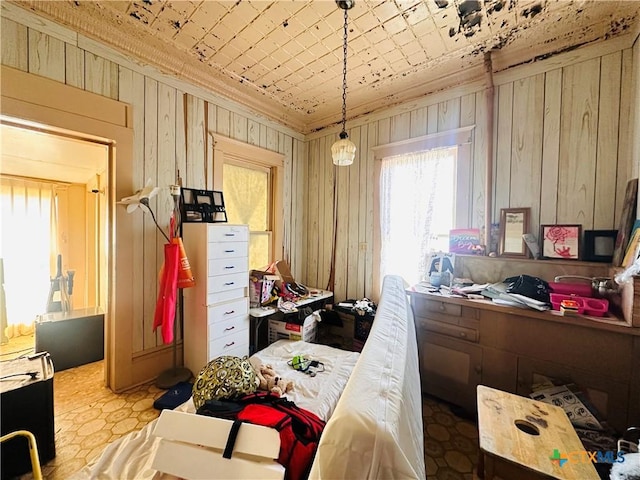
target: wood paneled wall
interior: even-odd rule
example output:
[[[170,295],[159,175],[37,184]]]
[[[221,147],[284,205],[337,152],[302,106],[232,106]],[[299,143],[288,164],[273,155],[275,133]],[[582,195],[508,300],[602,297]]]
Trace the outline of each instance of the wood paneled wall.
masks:
[[[172,184],[179,169],[184,186],[206,188],[208,180],[209,131],[285,154],[284,216],[284,258],[290,263],[294,278],[312,287],[326,287],[329,280],[334,230],[336,238],[334,291],[337,300],[378,296],[373,280],[374,160],[371,147],[474,124],[467,226],[484,227],[487,142],[493,142],[493,186],[492,219],[497,222],[501,207],[531,207],[533,232],[543,223],[580,223],[584,229],[617,228],[626,181],[638,174],[639,135],[640,113],[638,92],[639,46],[633,47],[628,35],[495,74],[493,137],[488,139],[486,88],[477,83],[449,90],[348,122],[349,136],[358,147],[355,164],[347,168],[333,167],[329,149],[338,136],[336,128],[304,136],[254,115],[241,106],[148,68],[90,39],[3,2],[1,57],[4,64],[134,105],[134,179],[138,188],[149,178],[157,185]],[[137,211],[136,235],[131,240],[135,260],[132,269],[136,287],[134,339],[135,351],[142,352],[160,346],[160,338],[150,332],[164,241],[149,218]],[[170,201],[167,193],[153,202],[160,224],[167,224]]]
[[[610,41],[495,74],[493,139],[487,138],[487,89],[483,84],[457,88],[365,118],[347,122],[349,136],[358,147],[354,164],[346,168],[332,167],[330,149],[338,132],[319,132],[310,136],[307,145],[309,180],[307,192],[305,232],[307,253],[303,281],[310,285],[326,286],[329,282],[334,201],[337,214],[335,277],[334,291],[337,299],[376,297],[376,287],[373,283],[373,256],[374,160],[370,149],[375,146],[475,124],[471,166],[471,188],[468,192],[469,215],[465,227],[484,228],[486,155],[488,142],[493,141],[493,180],[492,222],[499,222],[500,208],[531,207],[531,231],[537,234],[540,224],[554,223],[581,224],[584,229],[616,229],[619,221],[627,181],[638,175],[638,140],[633,134],[633,115],[639,115],[637,87],[638,45],[633,48],[629,37]]]
[[[185,187],[209,188],[211,165],[207,166],[209,133],[217,133],[285,155],[285,243],[283,256],[292,264],[293,274],[300,279],[304,255],[301,232],[304,179],[304,144],[302,135],[245,111],[243,107],[162,74],[148,67],[142,66],[112,50],[70,30],[38,17],[13,5],[2,4],[1,26],[1,58],[2,64],[133,105],[134,156],[133,173],[134,189],[142,188],[148,178],[156,185],[165,187],[175,182],[178,170]],[[164,237],[157,230],[150,216],[136,210],[134,235],[129,245],[117,248],[132,248],[134,261],[130,271],[134,279],[133,355],[157,349],[162,343],[160,332],[152,333],[153,318],[157,296],[158,274],[163,262]],[[150,202],[159,224],[167,227],[172,206],[172,200],[166,188]]]

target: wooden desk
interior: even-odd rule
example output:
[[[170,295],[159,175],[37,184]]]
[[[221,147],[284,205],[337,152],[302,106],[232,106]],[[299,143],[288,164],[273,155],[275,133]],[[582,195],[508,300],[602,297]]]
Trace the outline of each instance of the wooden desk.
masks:
[[[259,330],[264,320],[280,312],[279,308],[272,306],[267,306],[263,307],[249,308],[250,319],[252,323],[252,337],[250,343],[250,354],[255,353],[259,347]],[[310,306],[316,303],[323,306],[327,301],[333,297],[333,292],[317,289],[309,288],[309,292],[313,292],[309,296],[294,303],[299,310],[301,307]]]
[[[480,384],[477,388],[478,423],[480,450],[480,459],[478,467],[478,475],[486,480],[490,480],[497,476],[506,479],[517,479],[522,480],[552,478],[571,480],[600,480],[596,470],[585,454],[581,455],[573,452],[583,452],[584,448],[564,411],[559,407],[484,386]]]

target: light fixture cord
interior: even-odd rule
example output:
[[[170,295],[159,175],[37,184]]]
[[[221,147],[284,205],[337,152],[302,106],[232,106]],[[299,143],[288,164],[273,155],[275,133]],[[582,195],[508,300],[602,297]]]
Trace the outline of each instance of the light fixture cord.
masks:
[[[342,109],[342,132],[346,134],[346,100],[347,78],[347,48],[348,26],[348,10],[344,8],[344,23],[343,46],[343,89],[342,98],[343,102]]]

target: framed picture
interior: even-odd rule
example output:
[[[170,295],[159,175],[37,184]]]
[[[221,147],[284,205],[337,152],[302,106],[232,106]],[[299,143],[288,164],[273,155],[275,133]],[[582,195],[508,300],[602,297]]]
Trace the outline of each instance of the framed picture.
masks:
[[[617,230],[585,230],[584,235],[584,251],[582,259],[586,261],[602,262],[611,263],[613,258],[614,249],[617,236]]]
[[[529,232],[529,224],[530,208],[501,208],[498,253],[499,255],[505,257],[528,257],[528,250],[522,236]]]
[[[580,247],[581,225],[541,225],[541,230],[540,234],[542,257],[544,259],[554,259],[577,260],[580,258]]]

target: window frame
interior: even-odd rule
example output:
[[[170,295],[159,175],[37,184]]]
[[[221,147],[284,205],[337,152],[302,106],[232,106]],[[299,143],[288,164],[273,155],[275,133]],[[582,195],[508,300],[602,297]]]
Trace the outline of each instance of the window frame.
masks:
[[[380,175],[383,158],[444,147],[458,147],[456,166],[454,214],[454,228],[469,228],[472,224],[472,199],[469,194],[472,190],[472,175],[471,168],[473,133],[475,125],[468,126],[376,146],[371,148],[374,155],[374,213],[373,256],[373,285],[381,286],[380,269],[382,243],[380,233]]]
[[[284,154],[276,152],[210,132],[208,136],[210,146],[209,150],[212,154],[210,161],[212,167],[207,173],[207,185],[214,190],[223,191],[223,165],[227,163],[246,168],[262,169],[269,170],[269,191],[270,201],[269,212],[267,221],[271,238],[269,256],[270,262],[283,258],[284,252],[283,192],[284,178]]]

